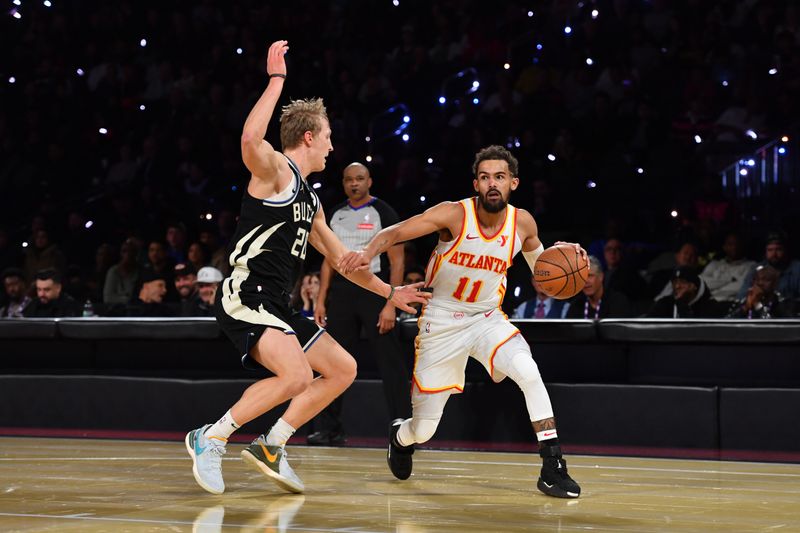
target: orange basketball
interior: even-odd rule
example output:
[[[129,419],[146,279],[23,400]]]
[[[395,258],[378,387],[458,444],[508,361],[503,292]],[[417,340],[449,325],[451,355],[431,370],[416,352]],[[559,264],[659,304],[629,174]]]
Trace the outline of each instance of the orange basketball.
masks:
[[[549,296],[558,299],[568,299],[579,293],[583,289],[588,278],[589,266],[588,262],[575,250],[574,246],[561,244],[545,249],[537,259],[534,271],[534,279],[537,283],[540,290]]]

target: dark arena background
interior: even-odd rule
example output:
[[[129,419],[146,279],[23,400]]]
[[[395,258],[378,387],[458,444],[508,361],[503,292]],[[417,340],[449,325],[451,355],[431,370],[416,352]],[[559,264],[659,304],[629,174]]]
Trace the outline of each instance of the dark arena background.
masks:
[[[800,521],[800,6],[789,0],[573,0],[482,2],[461,0],[181,1],[4,0],[0,20],[0,248],[0,528],[4,531],[680,531],[799,531]],[[303,495],[288,495],[238,460],[241,449],[283,414],[284,404],[249,423],[232,436],[223,462],[228,491],[212,496],[196,485],[182,440],[187,431],[222,415],[249,384],[270,374],[246,370],[197,290],[230,274],[228,255],[250,174],[241,159],[242,125],[267,84],[266,53],[271,42],[288,39],[287,75],[278,107],[300,98],[324,98],[334,143],[324,171],[307,176],[329,216],[346,199],[341,172],[353,161],[366,165],[373,179],[371,194],[389,203],[403,220],[437,204],[474,196],[472,162],[478,149],[502,144],[518,158],[520,183],[510,202],[534,215],[545,248],[557,241],[579,242],[595,259],[592,282],[558,312],[540,313],[529,267],[519,254],[510,269],[502,307],[530,345],[552,401],[570,474],[583,486],[579,500],[550,499],[535,489],[541,461],[522,393],[510,379],[495,385],[476,361],[469,361],[464,393],[451,397],[434,438],[418,447],[410,480],[396,481],[386,466],[388,412],[376,356],[363,328],[352,349],[359,376],[343,396],[340,438],[312,446],[307,435],[326,430],[319,418],[299,429],[288,443],[291,462],[308,487]],[[435,234],[405,244],[405,273],[423,269],[436,243]],[[395,328],[409,372],[413,365],[417,319],[400,315]],[[161,272],[167,291],[154,300],[143,296],[152,269]],[[305,272],[319,272],[324,257],[309,247]],[[279,149],[277,108],[265,139]],[[191,272],[192,306],[180,299],[185,273]],[[292,305],[302,309],[304,292],[298,284]],[[681,282],[695,286],[689,298],[678,293]]]

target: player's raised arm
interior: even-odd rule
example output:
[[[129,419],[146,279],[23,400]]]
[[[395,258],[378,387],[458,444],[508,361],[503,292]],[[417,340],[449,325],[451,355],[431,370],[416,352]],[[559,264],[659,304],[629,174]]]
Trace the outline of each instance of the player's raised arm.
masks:
[[[343,256],[339,264],[339,269],[346,273],[363,270],[372,258],[384,252],[394,245],[426,235],[437,231],[448,230],[452,236],[457,235],[461,227],[463,216],[463,211],[458,202],[443,202],[428,209],[424,212],[381,230],[370,242],[363,251],[352,251]]]
[[[282,90],[286,75],[286,67],[284,55],[288,50],[288,41],[282,40],[273,43],[268,50],[267,61],[267,73],[269,77],[268,85],[248,116],[244,125],[241,140],[241,149],[243,161],[254,177],[264,180],[270,180],[278,173],[278,169],[285,164],[281,156],[264,138],[269,123]]]
[[[372,273],[368,271],[359,271],[346,273],[336,266],[349,251],[330,228],[327,224],[322,208],[320,208],[314,217],[313,225],[309,239],[309,243],[316,249],[325,256],[330,264],[350,281],[385,298],[396,307],[411,314],[416,314],[416,309],[407,304],[414,303],[426,303],[430,297],[430,293],[417,291],[425,284],[422,282],[406,286],[394,287],[384,282]]]

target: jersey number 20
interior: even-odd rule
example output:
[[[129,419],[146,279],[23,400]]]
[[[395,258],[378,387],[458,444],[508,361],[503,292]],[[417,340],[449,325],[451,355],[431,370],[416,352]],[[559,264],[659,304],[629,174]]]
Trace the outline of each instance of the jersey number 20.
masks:
[[[304,260],[306,256],[307,247],[308,233],[306,229],[299,227],[297,233],[297,237],[293,245],[291,250],[291,254],[300,258]]]

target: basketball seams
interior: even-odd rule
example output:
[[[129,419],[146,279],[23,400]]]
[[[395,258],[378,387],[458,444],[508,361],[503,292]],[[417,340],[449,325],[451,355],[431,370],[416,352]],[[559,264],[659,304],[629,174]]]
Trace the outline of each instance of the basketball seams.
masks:
[[[534,271],[534,276],[537,282],[541,283],[543,289],[546,287],[553,289],[545,291],[552,296],[550,297],[558,298],[563,294],[577,294],[584,286],[589,276],[584,276],[584,271],[588,271],[588,262],[584,265],[580,265],[581,259],[579,252],[575,251],[574,262],[570,259],[570,255],[565,252],[562,245],[552,246],[559,252],[551,259],[541,257],[537,258],[537,263],[540,262],[553,268],[558,268],[563,274],[542,279],[537,278]],[[570,288],[570,279],[572,283]],[[564,258],[562,262],[560,258]]]

